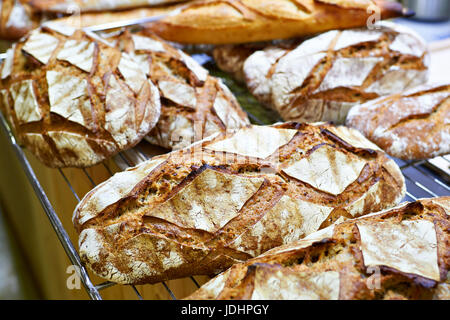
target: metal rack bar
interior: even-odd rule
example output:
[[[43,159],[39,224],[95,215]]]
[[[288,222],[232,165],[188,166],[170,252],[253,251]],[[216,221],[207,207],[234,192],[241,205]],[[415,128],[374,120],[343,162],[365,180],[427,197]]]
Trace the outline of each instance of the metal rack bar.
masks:
[[[68,256],[72,264],[78,267],[76,270],[87,292],[91,299],[98,300],[102,299],[98,291],[92,283],[86,270],[82,264],[79,256],[60,220],[35,174],[22,149],[18,144],[8,125],[6,119],[0,111],[0,119],[2,130],[11,141],[11,145],[21,165],[33,188],[60,242]]]
[[[85,168],[82,168],[82,170],[87,177],[93,187],[97,186],[96,185],[96,184],[93,180],[92,178],[88,173]]]

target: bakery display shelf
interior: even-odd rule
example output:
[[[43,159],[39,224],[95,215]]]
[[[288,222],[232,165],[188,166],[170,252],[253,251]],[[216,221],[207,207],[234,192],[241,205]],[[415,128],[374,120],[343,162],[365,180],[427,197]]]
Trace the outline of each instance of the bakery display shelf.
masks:
[[[94,284],[90,277],[89,272],[83,265],[76,248],[70,239],[59,218],[58,214],[54,209],[39,181],[22,148],[15,138],[3,114],[0,111],[0,123],[3,131],[10,141],[15,153],[45,212],[60,242],[72,264],[78,267],[79,277],[89,297],[94,300],[102,300],[102,290],[119,285],[112,282],[106,281]],[[407,189],[404,201],[411,201],[422,198],[450,195],[450,155],[429,160],[413,161],[406,161],[394,159],[401,169],[405,178]],[[254,124],[268,124],[281,121],[272,111],[262,108],[256,100],[245,89],[215,67],[211,60],[203,60],[205,67],[214,75],[221,78],[236,96],[238,100]],[[113,157],[113,161],[120,170],[124,170],[150,158],[161,150],[157,150],[144,140],[135,147]],[[85,194],[77,194],[70,179],[63,169],[53,169],[58,171],[78,203]],[[92,188],[102,182],[96,182],[87,169],[77,169],[89,182]],[[116,170],[112,169],[107,160],[100,165],[112,176]],[[161,282],[162,285],[172,299],[178,299],[172,291],[166,282]],[[139,300],[144,298],[135,286],[130,285]],[[194,277],[190,277],[196,288],[200,287],[199,283]]]

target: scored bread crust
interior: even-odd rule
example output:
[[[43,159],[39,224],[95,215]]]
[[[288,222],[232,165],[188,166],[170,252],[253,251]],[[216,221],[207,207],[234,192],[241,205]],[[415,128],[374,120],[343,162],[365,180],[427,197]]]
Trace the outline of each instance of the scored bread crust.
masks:
[[[0,39],[11,40],[16,40],[23,36],[32,29],[38,26],[40,16],[32,11],[26,0],[4,0],[0,2]]]
[[[189,147],[156,157],[115,175],[89,192],[78,205],[73,214],[73,223],[79,235],[79,251],[82,261],[101,277],[119,283],[151,283],[198,274],[210,275],[223,270],[233,264],[256,256],[271,248],[297,240],[338,220],[355,217],[394,206],[400,202],[405,193],[404,179],[397,165],[356,130],[324,124],[307,124],[287,123],[274,126],[251,126],[210,137]]]
[[[154,6],[186,1],[188,0],[28,0],[29,4],[37,11],[61,13],[71,13],[75,10],[78,12],[92,12],[114,10],[119,10],[150,6]]]
[[[308,39],[292,50],[271,46],[262,51],[257,51],[247,58],[243,65],[243,69],[248,88],[261,103],[277,111],[285,121],[332,121],[336,123],[343,123],[349,109],[356,104],[411,88],[427,82],[429,53],[426,44],[423,39],[410,29],[387,22],[379,22],[373,30],[367,29],[333,30]]]
[[[243,70],[243,66],[247,58],[257,51],[263,50],[273,45],[281,50],[286,50],[291,49],[299,44],[301,40],[297,39],[286,39],[279,41],[271,41],[241,44],[221,45],[214,46],[212,53],[213,58],[219,69],[231,75],[237,82],[245,84],[245,75]]]
[[[346,121],[347,125],[357,129],[369,139],[392,156],[406,160],[415,160],[432,158],[450,153],[450,82],[421,85],[409,90],[367,102],[363,104],[354,106],[350,111]]]
[[[41,27],[34,30],[8,50],[6,59],[1,66],[1,105],[19,139],[37,158],[49,167],[85,167],[94,165],[119,152],[135,145],[155,126],[160,114],[160,99],[158,90],[132,57],[120,51],[104,40],[94,34],[47,22]]]
[[[201,0],[188,3],[181,12],[147,25],[147,29],[168,40],[183,43],[230,44],[282,39],[314,34],[333,29],[341,29],[366,26],[374,17],[375,12],[378,19],[386,19],[401,16],[406,13],[400,4],[381,0],[370,1],[334,0]],[[167,7],[167,11],[172,10],[177,6]]]
[[[126,32],[118,37],[117,46],[137,59],[142,67],[158,88],[160,93],[162,106],[160,119],[154,129],[146,136],[146,140],[152,143],[168,149],[180,149],[217,132],[244,127],[250,123],[246,113],[241,108],[238,102],[232,93],[220,79],[210,75],[208,71],[204,68],[191,57],[155,35]]]
[[[438,197],[402,204],[395,208],[334,224],[299,241],[272,249],[256,258],[234,265],[205,284],[185,299],[190,300],[219,299],[263,299],[267,300],[312,299],[348,300],[371,299],[450,299],[450,284],[447,276],[450,266],[449,229],[450,197]]]

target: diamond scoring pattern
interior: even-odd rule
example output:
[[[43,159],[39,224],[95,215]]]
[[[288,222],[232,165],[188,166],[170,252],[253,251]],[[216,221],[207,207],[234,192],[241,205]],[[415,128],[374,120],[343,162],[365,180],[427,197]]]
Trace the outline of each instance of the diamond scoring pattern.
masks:
[[[94,188],[80,203],[74,215],[76,228],[84,234],[95,233],[96,252],[91,251],[87,238],[80,236],[80,249],[85,262],[97,273],[110,280],[122,283],[153,283],[165,278],[170,274],[189,266],[189,273],[208,273],[207,269],[224,268],[234,262],[248,259],[276,246],[283,245],[304,237],[336,221],[353,215],[357,216],[398,203],[404,194],[403,181],[399,169],[381,152],[368,152],[361,148],[365,140],[358,140],[358,148],[329,139],[324,132],[333,126],[327,124],[313,125],[287,124],[272,127],[254,126],[259,129],[239,140],[243,146],[252,144],[251,139],[257,141],[274,130],[279,130],[281,134],[271,136],[280,141],[273,153],[264,159],[249,155],[224,151],[217,147],[218,143],[232,138],[248,128],[223,134],[187,149],[170,152],[159,165],[147,170],[144,162],[128,174],[136,174],[141,180],[131,189],[122,192],[114,190],[115,200],[102,210],[91,209],[105,196]],[[334,157],[335,161],[348,161],[351,174],[346,171],[336,172],[334,178],[339,186],[344,186],[341,193],[331,194],[288,176],[282,171],[287,165],[301,161],[315,154],[322,156],[321,148],[329,153],[323,166],[332,166],[330,159]],[[129,262],[144,262],[146,266],[129,272]],[[359,176],[359,162],[368,167],[365,175]],[[126,248],[127,266],[122,258],[123,250],[116,252],[116,248]],[[345,138],[349,129],[343,127],[338,132]],[[336,153],[345,155],[345,160],[335,157]],[[303,165],[298,171],[313,170]],[[107,226],[120,225],[120,231]],[[370,201],[363,196],[370,190]],[[347,206],[355,201],[357,209]],[[113,249],[108,244],[111,240],[116,244]],[[120,213],[115,209],[120,202]],[[338,166],[329,170],[342,170]],[[107,257],[99,262],[97,257]],[[345,192],[351,186],[353,192]],[[370,188],[379,181],[375,188]]]

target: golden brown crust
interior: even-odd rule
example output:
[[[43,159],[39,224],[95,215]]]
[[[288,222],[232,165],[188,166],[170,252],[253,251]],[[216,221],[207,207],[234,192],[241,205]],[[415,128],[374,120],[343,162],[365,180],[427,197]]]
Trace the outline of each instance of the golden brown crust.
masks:
[[[80,257],[95,273],[109,280],[121,283],[150,283],[197,274],[212,274],[223,270],[232,264],[253,257],[273,247],[299,239],[338,220],[354,217],[395,205],[403,198],[405,191],[404,181],[398,166],[356,131],[324,124],[318,125],[288,123],[272,127],[252,126],[211,137],[190,147],[157,157],[114,176],[88,193],[74,211],[73,222],[79,232]]]
[[[2,90],[2,108],[6,113],[18,138],[45,164],[52,167],[64,167],[68,166],[83,167],[94,165],[120,151],[134,146],[154,127],[160,115],[160,97],[157,89],[131,56],[122,53],[103,40],[92,34],[47,23],[44,27],[34,30],[8,50],[7,57],[1,66]]]
[[[449,242],[449,207],[450,197],[422,199],[415,202],[402,204],[396,208],[354,219],[348,220],[317,232],[302,240],[270,250],[258,257],[233,266],[200,288],[185,299],[340,299],[344,300],[367,299],[449,299],[447,274],[450,267]]]
[[[415,160],[431,158],[450,153],[450,96],[450,83],[436,83],[416,87],[410,90],[384,97],[355,106],[349,113],[346,124],[357,129],[389,154],[395,157],[407,160]]]
[[[33,12],[27,0],[3,0],[0,4],[0,39],[12,40],[16,40],[23,36],[32,29],[38,26],[40,15]]]
[[[223,44],[240,43],[289,38],[314,34],[337,28],[341,29],[365,26],[375,11],[380,13],[379,18],[384,19],[401,16],[405,13],[400,5],[385,1],[366,1],[358,2],[346,0],[335,1],[277,0],[223,0],[217,1],[207,0],[193,1],[180,13],[148,25],[149,30],[168,40],[184,43],[200,43]]]
[[[274,46],[270,46],[249,56],[244,63],[243,68],[248,88],[261,103],[277,111],[285,121],[332,121],[336,123],[343,123],[350,108],[355,105],[382,96],[398,92],[425,83],[428,77],[428,66],[429,54],[426,44],[423,39],[410,29],[384,21],[377,24],[376,29],[370,30],[365,28],[344,30],[333,30],[308,39],[292,50]]]
[[[126,32],[118,37],[117,47],[122,47],[124,51],[134,55],[141,63],[142,67],[159,89],[162,102],[161,116],[156,126],[146,138],[150,142],[168,149],[179,149],[187,146],[210,135],[230,129],[236,129],[248,125],[249,121],[247,115],[241,108],[234,96],[221,80],[212,76],[192,58],[180,50],[175,48],[155,35],[133,34]]]
[[[141,7],[162,5],[177,2],[182,2],[188,0],[28,0],[28,1],[35,11],[47,12],[66,13],[70,11],[76,10],[79,12],[90,12],[114,10],[119,10],[137,8]]]

